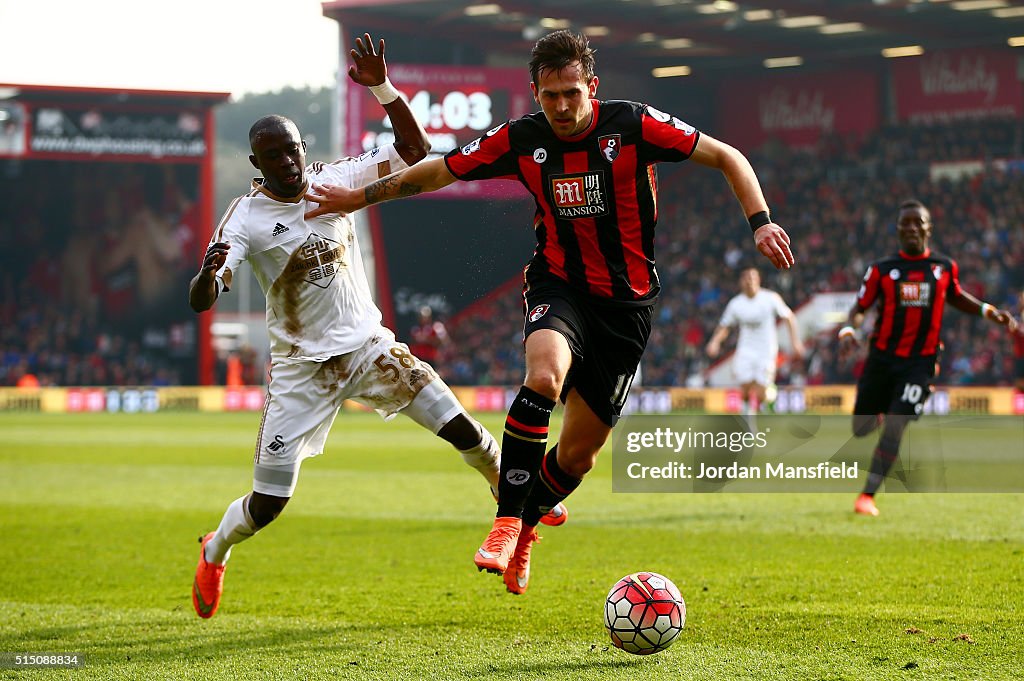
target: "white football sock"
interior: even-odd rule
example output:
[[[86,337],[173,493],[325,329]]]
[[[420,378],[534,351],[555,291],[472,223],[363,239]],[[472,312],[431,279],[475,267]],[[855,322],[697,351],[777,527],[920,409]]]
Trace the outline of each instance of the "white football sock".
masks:
[[[477,424],[478,429],[481,435],[481,442],[476,446],[467,450],[459,450],[466,463],[480,472],[493,489],[497,490],[500,477],[499,471],[500,467],[500,448],[494,437],[483,427]]]
[[[750,433],[757,433],[756,422],[756,400],[742,400],[742,415]]]
[[[207,544],[205,550],[205,555],[207,562],[217,564],[224,564],[229,557],[232,546],[239,543],[252,536],[256,531],[248,516],[246,507],[248,503],[249,494],[232,502],[227,509],[213,537]]]

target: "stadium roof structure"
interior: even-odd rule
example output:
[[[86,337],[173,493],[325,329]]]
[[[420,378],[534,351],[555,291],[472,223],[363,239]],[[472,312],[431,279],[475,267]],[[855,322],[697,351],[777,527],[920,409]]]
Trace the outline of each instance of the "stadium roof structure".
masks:
[[[75,101],[87,102],[94,105],[99,103],[121,105],[130,101],[165,104],[172,103],[177,106],[186,105],[208,107],[230,99],[230,92],[166,90],[128,88],[4,83],[0,82],[0,100],[30,99],[37,102],[58,101],[70,102]]]
[[[924,51],[969,47],[1002,48],[1024,42],[1010,39],[1024,35],[1024,0],[742,0],[560,0],[551,3],[528,0],[330,0],[322,3],[324,13],[342,23],[347,33],[352,29],[379,31],[383,36],[398,33],[416,36],[425,43],[450,41],[473,46],[487,53],[506,53],[522,58],[540,35],[561,27],[587,32],[599,48],[601,62],[626,68],[651,69],[686,65],[694,75],[764,68],[770,65],[812,67],[915,53],[915,49],[883,55],[883,49],[921,47]]]

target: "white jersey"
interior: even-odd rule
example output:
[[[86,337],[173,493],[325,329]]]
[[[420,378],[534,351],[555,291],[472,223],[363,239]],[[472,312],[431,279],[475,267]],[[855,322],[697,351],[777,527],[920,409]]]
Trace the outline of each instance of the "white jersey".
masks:
[[[777,293],[764,289],[760,289],[752,298],[742,293],[731,299],[727,305],[720,322],[720,326],[738,326],[738,337],[736,349],[736,356],[755,357],[759,356],[771,358],[773,362],[778,353],[778,340],[776,326],[777,319],[790,317],[793,313]]]
[[[216,274],[223,290],[230,290],[233,274],[242,261],[248,260],[266,297],[267,321],[272,361],[305,360],[320,361],[358,349],[380,325],[382,315],[374,303],[366,277],[352,219],[348,216],[326,215],[306,221],[304,213],[316,206],[301,195],[291,199],[276,197],[256,179],[249,193],[235,200],[222,217],[211,242],[225,242],[231,245],[225,264]],[[306,167],[306,181],[360,187],[407,166],[392,144],[330,164],[316,162]]]

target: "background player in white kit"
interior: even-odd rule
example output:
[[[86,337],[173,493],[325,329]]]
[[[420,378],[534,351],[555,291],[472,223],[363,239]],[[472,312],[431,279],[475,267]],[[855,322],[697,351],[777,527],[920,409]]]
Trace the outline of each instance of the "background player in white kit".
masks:
[[[757,411],[754,405],[774,399],[774,383],[778,354],[777,319],[785,319],[788,326],[794,354],[802,358],[804,351],[794,314],[778,293],[761,288],[761,278],[757,269],[752,267],[742,270],[740,277],[741,293],[730,300],[719,323],[706,347],[707,354],[712,358],[717,357],[732,327],[738,327],[739,333],[732,368],[733,374],[741,389],[744,415]]]
[[[269,392],[256,444],[253,491],[230,504],[216,531],[204,535],[193,590],[195,612],[206,619],[216,613],[222,593],[224,568],[232,546],[244,540],[276,518],[293,494],[302,460],[320,453],[343,400],[353,399],[375,409],[387,419],[401,412],[458,448],[467,463],[480,471],[494,490],[498,488],[500,450],[494,438],[468,414],[431,367],[411,354],[381,323],[381,314],[371,298],[352,219],[336,214],[306,220],[304,195],[311,180],[359,187],[423,159],[430,147],[425,133],[386,76],[383,39],[377,53],[368,34],[356,41],[349,77],[370,89],[387,111],[395,133],[395,144],[330,164],[314,163],[305,168],[305,145],[294,122],[280,116],[261,117],[250,130],[251,162],[264,176],[253,181],[251,191],[233,202],[217,227],[201,268],[190,285],[190,304],[197,313],[211,308],[221,290],[228,291],[239,264],[247,259],[266,296],[272,362]],[[564,506],[547,519],[550,524],[561,524]]]

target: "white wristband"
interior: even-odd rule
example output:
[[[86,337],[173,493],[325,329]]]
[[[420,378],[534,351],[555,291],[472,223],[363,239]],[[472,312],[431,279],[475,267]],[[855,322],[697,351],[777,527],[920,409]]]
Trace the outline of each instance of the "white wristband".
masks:
[[[373,94],[381,105],[386,105],[391,103],[398,99],[400,95],[399,91],[394,87],[389,78],[386,77],[384,82],[378,85],[368,87],[369,91]]]
[[[841,328],[840,328],[837,335],[839,339],[843,339],[847,337],[856,337],[856,331],[851,325],[847,325]]]
[[[991,304],[987,303],[982,303],[981,307],[980,312],[981,317],[985,319],[990,319],[990,313],[994,311],[995,309]]]

